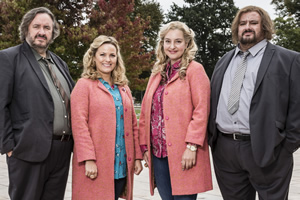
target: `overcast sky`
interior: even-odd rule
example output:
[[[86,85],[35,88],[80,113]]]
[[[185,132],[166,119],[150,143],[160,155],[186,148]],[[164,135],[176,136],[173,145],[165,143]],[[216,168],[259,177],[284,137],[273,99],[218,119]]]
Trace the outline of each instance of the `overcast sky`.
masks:
[[[271,0],[234,0],[235,4],[236,7],[241,8],[246,7],[244,6],[252,5],[260,7],[267,11],[272,19],[275,19],[276,17],[274,7],[275,6],[271,5]],[[170,5],[174,4],[173,3],[173,2],[179,6],[181,6],[184,4],[184,0],[157,0],[161,5],[161,6],[165,13],[169,10],[170,10]],[[249,3],[250,2],[252,3]]]

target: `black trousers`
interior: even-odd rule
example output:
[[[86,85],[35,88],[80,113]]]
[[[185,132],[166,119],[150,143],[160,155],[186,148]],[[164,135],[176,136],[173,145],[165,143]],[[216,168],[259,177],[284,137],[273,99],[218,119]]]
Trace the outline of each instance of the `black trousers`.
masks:
[[[257,191],[260,200],[287,200],[290,181],[291,179],[293,167],[293,155],[282,146],[276,161],[269,166],[262,168],[255,164],[253,157],[251,145],[251,141],[234,141],[234,140],[223,136],[219,134],[215,147],[212,154],[213,156],[214,166],[217,180],[224,200],[255,200],[255,196]]]
[[[71,152],[73,147],[73,140],[63,142],[59,140],[53,140],[51,150],[48,156],[45,161],[41,162],[30,162],[24,161],[13,157],[7,157],[7,161],[9,174],[9,195],[12,200],[63,200],[68,176],[70,161]]]

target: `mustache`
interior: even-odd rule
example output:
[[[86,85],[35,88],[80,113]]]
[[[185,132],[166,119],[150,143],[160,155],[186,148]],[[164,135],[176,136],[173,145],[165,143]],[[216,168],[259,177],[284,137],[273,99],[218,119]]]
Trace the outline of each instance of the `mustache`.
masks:
[[[46,35],[37,34],[35,37],[35,38],[39,37],[43,38],[47,40],[47,39]]]
[[[242,34],[243,35],[247,33],[255,33],[255,31],[250,29],[245,30]]]

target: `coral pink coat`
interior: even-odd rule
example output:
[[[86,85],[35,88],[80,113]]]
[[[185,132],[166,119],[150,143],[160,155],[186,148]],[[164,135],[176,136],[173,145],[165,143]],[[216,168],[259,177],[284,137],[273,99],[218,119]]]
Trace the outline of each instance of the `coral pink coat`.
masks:
[[[72,179],[72,200],[85,200],[114,199],[114,167],[115,147],[116,125],[116,117],[114,99],[104,85],[98,80],[93,80],[81,78],[77,83],[71,95],[72,127],[74,142],[73,169]],[[133,188],[134,166],[136,159],[142,159],[142,155],[139,146],[139,142],[136,117],[130,90],[127,86],[118,86],[119,90],[121,94],[122,98],[124,113],[124,125],[125,141],[127,157],[127,181],[124,199],[131,200],[133,197]],[[85,160],[95,160],[98,170],[98,177],[93,180],[85,176]]]
[[[210,85],[209,80],[204,70],[202,65],[192,60],[186,72],[186,76],[184,80],[179,79],[178,72],[165,87],[164,96],[163,108],[165,124],[168,158],[171,181],[172,191],[172,195],[183,195],[201,193],[212,189],[211,167],[210,165],[209,150],[207,140],[207,133],[206,131],[209,113],[210,91]],[[151,145],[150,140],[150,125],[151,109],[153,96],[161,80],[161,74],[156,74],[150,78],[142,104],[141,113],[139,124],[140,144],[147,145],[148,149]],[[196,166],[189,170],[182,171],[181,164],[182,157],[188,142],[200,145],[197,151]],[[150,178],[150,191],[153,196],[155,187],[154,182],[152,160],[150,156],[149,176]]]

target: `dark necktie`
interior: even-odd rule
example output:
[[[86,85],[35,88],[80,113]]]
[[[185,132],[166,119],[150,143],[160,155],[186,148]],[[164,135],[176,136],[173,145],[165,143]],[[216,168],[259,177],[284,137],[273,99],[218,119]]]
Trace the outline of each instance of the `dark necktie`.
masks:
[[[46,65],[49,70],[51,77],[56,88],[59,92],[62,98],[63,102],[65,105],[66,110],[68,118],[68,125],[70,128],[70,100],[67,95],[61,83],[57,77],[54,70],[53,70],[52,66],[47,59],[43,58],[44,62],[45,60]]]
[[[247,56],[248,56],[250,52],[248,51],[247,51],[243,53],[242,61],[241,62],[238,66],[236,70],[234,78],[232,84],[230,94],[228,101],[228,105],[227,108],[229,113],[232,114],[233,114],[238,110],[239,106],[240,95],[241,89],[245,74],[247,66]]]

